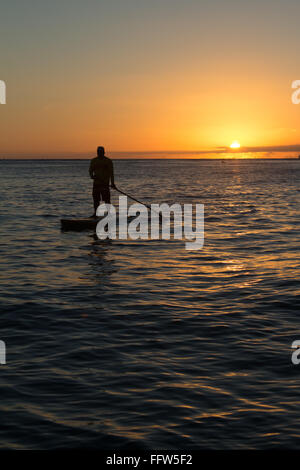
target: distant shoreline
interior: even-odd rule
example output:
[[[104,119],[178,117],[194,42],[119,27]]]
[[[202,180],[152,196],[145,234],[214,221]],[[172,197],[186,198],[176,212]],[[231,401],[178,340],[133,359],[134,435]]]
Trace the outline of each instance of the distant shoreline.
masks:
[[[242,160],[252,161],[255,160],[287,160],[300,161],[297,157],[239,157],[222,157],[209,158],[197,157],[193,158],[189,157],[168,157],[164,158],[158,157],[122,158],[118,157],[117,158],[109,157],[115,161],[148,161],[157,160],[161,161],[174,160],[179,160],[184,161],[189,160],[193,161],[198,160],[212,161],[219,160],[223,161]],[[87,157],[74,158],[70,157],[33,157],[0,157],[0,161],[88,161],[95,156],[91,155]]]

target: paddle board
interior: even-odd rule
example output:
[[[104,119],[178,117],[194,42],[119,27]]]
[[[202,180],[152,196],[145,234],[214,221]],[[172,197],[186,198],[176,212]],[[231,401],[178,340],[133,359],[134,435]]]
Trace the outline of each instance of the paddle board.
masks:
[[[61,228],[64,230],[71,230],[75,231],[88,230],[95,229],[100,218],[75,218],[73,219],[61,219]]]
[[[95,230],[98,222],[102,219],[102,217],[98,217],[94,218],[90,217],[92,218],[78,218],[62,219],[60,220],[61,224],[61,229],[64,230],[80,231],[85,230]],[[134,216],[128,216],[127,220],[129,222],[135,218]],[[117,224],[118,222],[118,216],[117,218]]]

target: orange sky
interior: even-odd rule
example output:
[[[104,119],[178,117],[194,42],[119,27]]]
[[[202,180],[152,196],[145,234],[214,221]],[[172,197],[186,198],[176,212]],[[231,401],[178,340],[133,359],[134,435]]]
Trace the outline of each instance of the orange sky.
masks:
[[[110,4],[93,0],[84,3],[74,0],[70,10],[70,2],[53,1],[50,5],[38,5],[34,2],[23,5],[6,4],[1,13],[1,50],[3,58],[0,78],[7,83],[7,105],[0,105],[1,132],[0,137],[0,153],[2,157],[47,156],[90,156],[98,145],[104,145],[110,155],[117,157],[181,156],[204,157],[224,156],[220,152],[236,139],[241,143],[244,156],[296,156],[300,151],[300,107],[291,103],[291,82],[300,77],[297,44],[299,33],[298,21],[300,10],[300,2],[275,0],[253,1],[250,6],[245,2],[213,0],[205,2],[168,0],[151,2],[130,0],[116,1]],[[286,150],[287,145],[293,146],[291,153]]]

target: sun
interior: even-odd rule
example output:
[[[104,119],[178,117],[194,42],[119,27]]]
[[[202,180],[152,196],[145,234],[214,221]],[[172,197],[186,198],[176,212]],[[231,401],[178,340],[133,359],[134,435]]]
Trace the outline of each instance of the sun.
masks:
[[[237,141],[233,141],[230,146],[231,149],[236,149],[240,148],[240,143]]]

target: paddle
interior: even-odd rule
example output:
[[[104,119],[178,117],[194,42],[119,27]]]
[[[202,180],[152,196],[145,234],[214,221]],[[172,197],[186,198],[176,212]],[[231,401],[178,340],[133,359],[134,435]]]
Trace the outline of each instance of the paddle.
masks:
[[[114,189],[118,192],[128,197],[136,202],[141,204],[148,208],[150,210],[151,210],[151,206],[144,203],[140,201],[126,193],[122,191],[116,187],[115,186],[111,188]]]
[[[151,211],[151,210],[156,213],[157,214],[158,214],[160,220],[162,220],[162,214],[158,213],[159,212],[153,211],[153,210],[150,205],[144,203],[140,201],[128,194],[122,191],[115,186],[112,186],[112,189],[114,189],[118,192],[128,197],[138,203],[143,205],[148,208],[147,209]]]

